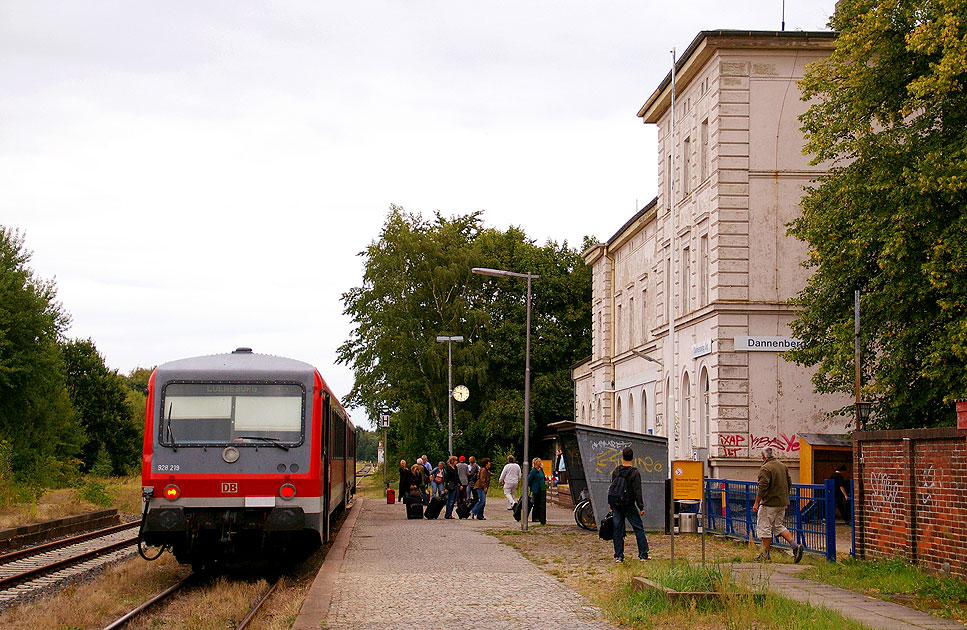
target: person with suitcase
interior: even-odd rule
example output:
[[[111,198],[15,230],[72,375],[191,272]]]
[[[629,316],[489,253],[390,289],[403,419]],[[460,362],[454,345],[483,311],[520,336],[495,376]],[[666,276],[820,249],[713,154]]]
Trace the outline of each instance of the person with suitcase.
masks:
[[[608,495],[608,501],[613,517],[613,542],[615,562],[624,562],[624,552],[625,520],[630,523],[635,534],[637,543],[639,560],[649,560],[649,548],[641,517],[645,513],[641,487],[641,478],[639,470],[633,465],[634,455],[631,446],[623,448],[621,464],[612,472]]]
[[[459,486],[459,478],[455,467],[457,462],[457,456],[450,456],[444,470],[444,483],[447,494],[445,519],[454,519],[452,514],[456,500]]]
[[[546,524],[546,477],[543,471],[540,458],[535,457],[532,461],[532,467],[528,474],[528,486],[531,496],[531,500],[528,506],[528,510],[531,514],[533,523],[541,522],[542,526]]]
[[[431,472],[431,481],[432,497],[445,497],[446,493],[444,487],[445,463],[441,461],[436,468],[433,468]]]

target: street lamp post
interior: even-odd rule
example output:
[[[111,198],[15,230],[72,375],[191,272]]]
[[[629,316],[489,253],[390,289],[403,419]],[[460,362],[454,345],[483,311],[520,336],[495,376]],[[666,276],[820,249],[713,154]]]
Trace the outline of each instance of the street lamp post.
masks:
[[[526,320],[525,367],[524,410],[524,431],[522,477],[521,508],[521,531],[526,533],[528,529],[527,525],[528,513],[528,497],[526,485],[529,471],[529,426],[530,372],[530,341],[532,292],[532,280],[540,277],[529,272],[522,273],[486,268],[473,268],[472,272],[476,274],[495,277],[518,277],[527,279]]]
[[[437,336],[435,340],[439,343],[447,342],[448,351],[448,446],[449,456],[453,456],[453,396],[452,373],[452,342],[464,342],[464,336]]]

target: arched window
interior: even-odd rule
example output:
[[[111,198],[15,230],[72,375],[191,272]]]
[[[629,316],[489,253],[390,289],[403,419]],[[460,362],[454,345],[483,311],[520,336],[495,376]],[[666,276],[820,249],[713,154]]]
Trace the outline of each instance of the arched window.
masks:
[[[623,424],[622,411],[622,405],[620,396],[615,395],[616,403],[615,421],[614,428],[623,429],[622,422]]]
[[[702,446],[708,448],[710,444],[710,387],[708,369],[703,367],[700,379],[700,399],[699,404],[700,410],[700,424],[699,431]]]
[[[692,425],[691,402],[691,391],[689,374],[685,372],[682,382],[681,427],[682,427],[679,453],[683,457],[687,457],[691,448],[691,444],[695,441],[695,431]]]
[[[642,392],[641,407],[641,413],[643,432],[644,433],[654,432],[654,423],[653,418],[649,416],[647,392],[643,390]]]
[[[635,422],[635,417],[634,398],[633,393],[629,393],[628,400],[628,422],[627,431],[638,431]]]

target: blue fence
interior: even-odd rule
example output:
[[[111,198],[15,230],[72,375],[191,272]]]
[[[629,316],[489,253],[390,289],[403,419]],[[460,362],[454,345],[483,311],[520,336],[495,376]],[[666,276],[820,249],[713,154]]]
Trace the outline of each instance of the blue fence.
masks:
[[[791,533],[796,544],[803,544],[806,550],[823,554],[829,562],[836,560],[835,502],[835,486],[833,480],[828,480],[823,484],[793,484],[790,494],[790,504],[786,511],[784,525]],[[758,541],[755,531],[755,515],[752,511],[757,491],[757,483],[723,479],[705,479],[704,500],[707,531],[722,534],[746,540],[750,538]],[[789,546],[783,538],[777,538],[772,541],[772,545]]]

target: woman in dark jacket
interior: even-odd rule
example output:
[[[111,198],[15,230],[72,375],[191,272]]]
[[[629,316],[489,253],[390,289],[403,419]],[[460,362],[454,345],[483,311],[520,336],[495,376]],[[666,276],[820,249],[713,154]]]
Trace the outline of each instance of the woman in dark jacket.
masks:
[[[528,488],[531,494],[533,511],[532,510],[533,522],[539,522],[546,525],[546,512],[545,508],[546,492],[546,478],[542,468],[540,458],[534,458],[532,462],[532,467],[528,474]]]
[[[477,480],[474,486],[474,490],[477,500],[471,512],[471,517],[475,517],[479,520],[486,520],[483,513],[486,502],[486,495],[489,488],[491,476],[490,465],[491,463],[489,458],[482,458],[480,465]]]
[[[400,465],[400,471],[399,484],[397,498],[397,503],[402,503],[404,497],[409,490],[411,483],[411,473],[406,464],[406,460],[401,460]]]
[[[445,519],[453,519],[452,511],[457,497],[457,493],[460,486],[459,479],[456,468],[457,456],[451,456],[448,461],[444,470],[444,487],[447,494],[447,498]]]

